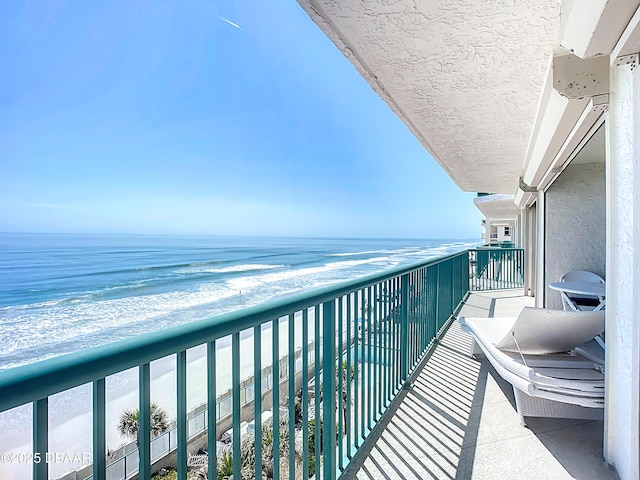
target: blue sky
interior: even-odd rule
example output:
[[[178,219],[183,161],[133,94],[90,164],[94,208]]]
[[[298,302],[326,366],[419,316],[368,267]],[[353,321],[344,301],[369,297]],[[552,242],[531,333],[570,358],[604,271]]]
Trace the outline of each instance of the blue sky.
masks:
[[[472,203],[473,194],[461,192],[401,122],[293,0],[270,2],[236,0],[208,1],[26,1],[0,0],[0,231],[29,232],[236,234],[384,237],[479,238],[481,216]]]

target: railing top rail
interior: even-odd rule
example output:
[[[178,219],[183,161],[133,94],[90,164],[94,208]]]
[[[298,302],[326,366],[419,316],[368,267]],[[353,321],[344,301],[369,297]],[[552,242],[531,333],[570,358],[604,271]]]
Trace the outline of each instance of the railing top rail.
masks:
[[[471,248],[470,247],[469,251],[519,251],[524,251],[524,248],[518,247],[502,247],[498,245],[496,246],[482,246]]]
[[[100,346],[18,367],[0,371],[0,412],[105,377],[202,344],[252,327],[354,292],[362,288],[378,283],[467,254],[469,249],[405,267],[401,267],[342,283],[289,296],[259,305]]]

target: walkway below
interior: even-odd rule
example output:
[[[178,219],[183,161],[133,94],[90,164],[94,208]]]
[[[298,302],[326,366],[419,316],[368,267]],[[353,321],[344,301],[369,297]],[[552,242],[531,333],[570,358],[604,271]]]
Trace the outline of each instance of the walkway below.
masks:
[[[502,380],[485,359],[470,358],[471,337],[460,330],[458,322],[453,322],[441,341],[420,371],[415,375],[412,388],[401,393],[402,401],[398,402],[372,434],[374,438],[360,456],[351,463],[343,478],[372,479],[553,479],[618,479],[615,471],[605,464],[602,456],[603,440],[603,422],[563,419],[527,418],[528,429],[520,425],[511,385]],[[460,316],[516,316],[524,306],[533,305],[533,298],[522,296],[521,290],[473,293],[461,310]]]

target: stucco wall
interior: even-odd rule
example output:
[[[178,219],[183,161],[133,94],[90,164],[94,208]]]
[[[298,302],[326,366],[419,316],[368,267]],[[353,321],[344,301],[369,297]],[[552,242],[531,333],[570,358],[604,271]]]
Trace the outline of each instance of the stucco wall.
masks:
[[[640,391],[639,380],[640,360],[638,356],[640,348],[640,300],[637,294],[640,283],[640,270],[638,266],[640,255],[640,201],[638,197],[638,186],[640,182],[640,163],[637,153],[640,147],[640,117],[640,69],[624,64],[611,70],[610,112],[607,124],[609,141],[608,174],[608,269],[606,319],[607,344],[606,353],[606,387],[604,451],[606,460],[614,465],[621,479],[640,479],[639,443],[638,428],[640,421]]]
[[[605,163],[570,165],[546,192],[545,265],[545,284],[558,281],[565,272],[576,270],[592,271],[605,279],[606,259],[606,220]],[[556,291],[550,290],[546,285],[546,307],[562,309],[560,294]]]

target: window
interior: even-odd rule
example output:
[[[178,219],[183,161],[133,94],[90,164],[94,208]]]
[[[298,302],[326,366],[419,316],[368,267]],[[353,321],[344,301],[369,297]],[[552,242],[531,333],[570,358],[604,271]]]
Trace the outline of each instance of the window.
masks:
[[[504,228],[504,236],[509,236],[511,235],[510,228],[511,227],[507,226],[505,227]]]

